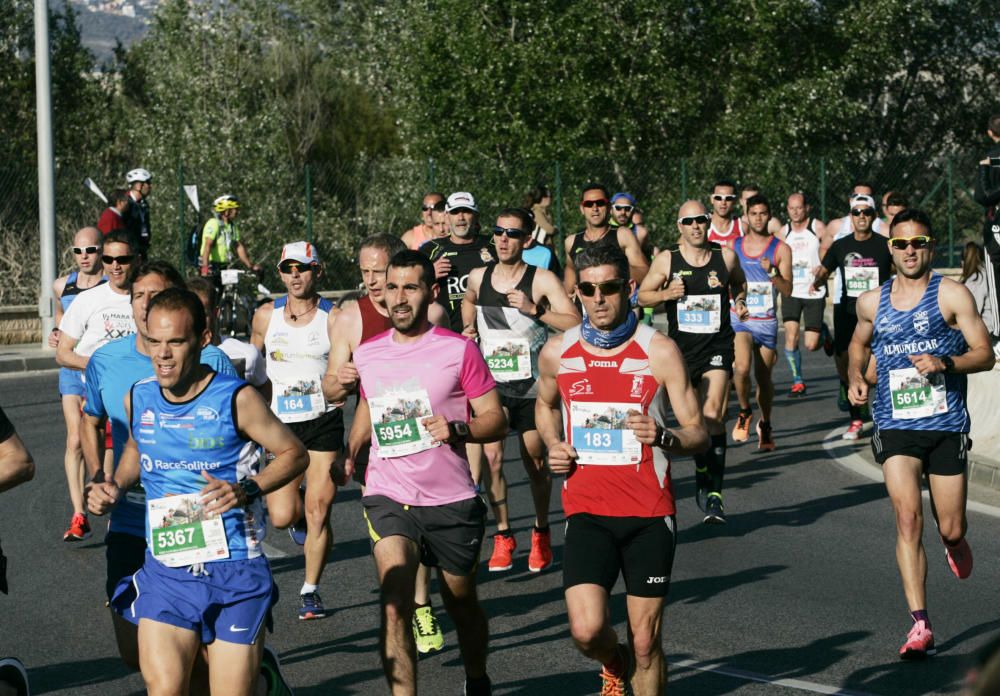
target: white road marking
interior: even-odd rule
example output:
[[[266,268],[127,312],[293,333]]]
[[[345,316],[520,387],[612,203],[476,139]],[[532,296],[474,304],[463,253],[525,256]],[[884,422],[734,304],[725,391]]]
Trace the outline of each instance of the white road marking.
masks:
[[[691,669],[719,674],[740,679],[779,686],[808,692],[838,696],[873,696],[865,692],[854,691],[828,685],[797,679],[776,678],[753,672],[730,667],[721,663],[701,662],[686,659],[670,660],[670,666]]]
[[[287,558],[288,554],[278,548],[271,545],[266,542],[262,542],[262,547],[264,554],[268,559]]]

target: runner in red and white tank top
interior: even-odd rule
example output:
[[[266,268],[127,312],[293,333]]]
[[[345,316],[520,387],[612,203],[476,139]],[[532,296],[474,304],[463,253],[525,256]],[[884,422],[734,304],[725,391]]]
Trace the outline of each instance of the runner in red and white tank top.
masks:
[[[732,247],[735,240],[745,235],[746,231],[739,217],[735,215],[735,210],[737,197],[735,183],[728,180],[720,180],[714,185],[710,200],[710,205],[712,209],[711,221],[708,233],[708,240],[724,246]]]
[[[563,505],[567,518],[563,564],[569,622],[575,643],[589,646],[588,654],[608,656],[601,675],[607,692],[625,688],[630,657],[622,653],[608,618],[609,595],[620,574],[625,578],[629,624],[636,632],[632,644],[655,646],[652,659],[631,660],[637,667],[630,684],[639,693],[653,693],[666,678],[659,629],[676,546],[669,455],[701,452],[710,445],[707,430],[679,348],[666,336],[636,321],[627,301],[633,290],[626,256],[615,247],[593,247],[580,253],[575,261],[578,272],[577,293],[586,313],[581,325],[549,340],[540,353],[536,425],[547,447],[551,473],[564,476]],[[665,429],[667,400],[679,427]]]

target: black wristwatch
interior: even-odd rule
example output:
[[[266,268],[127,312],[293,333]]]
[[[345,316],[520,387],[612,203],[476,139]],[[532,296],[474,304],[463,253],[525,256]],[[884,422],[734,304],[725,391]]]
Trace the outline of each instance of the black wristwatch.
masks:
[[[671,432],[657,424],[655,437],[653,445],[662,449],[667,450],[675,446],[675,437]]]
[[[955,367],[954,362],[952,356],[946,355],[939,358],[945,367],[944,373],[953,373]]]
[[[451,442],[461,443],[466,441],[470,435],[470,429],[468,423],[458,420],[448,422],[448,428]]]
[[[261,497],[262,493],[261,489],[257,482],[252,478],[245,478],[239,481],[238,485],[242,489],[245,500],[244,506],[250,505]]]
[[[535,320],[539,320],[546,312],[547,310],[546,306],[542,303],[537,303],[535,312],[531,315]]]

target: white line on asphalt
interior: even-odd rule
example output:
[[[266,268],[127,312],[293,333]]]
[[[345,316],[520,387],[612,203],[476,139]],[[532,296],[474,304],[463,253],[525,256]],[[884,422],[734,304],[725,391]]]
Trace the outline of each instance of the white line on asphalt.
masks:
[[[861,476],[880,483],[884,481],[880,468],[870,463],[854,451],[851,444],[847,444],[840,438],[845,428],[836,428],[826,435],[823,441],[823,446],[829,456],[837,463],[843,467]],[[975,501],[967,501],[967,509],[982,514],[996,518],[1000,518],[1000,509],[993,506]],[[929,500],[929,491],[923,490],[923,498]]]
[[[269,559],[284,558],[288,557],[288,554],[281,550],[263,541],[262,546],[265,556]]]
[[[797,679],[776,678],[754,672],[728,667],[721,663],[699,662],[693,660],[681,659],[670,661],[670,665],[684,668],[688,668],[756,682],[769,684],[808,692],[838,696],[872,696],[864,692],[848,690],[833,686]]]

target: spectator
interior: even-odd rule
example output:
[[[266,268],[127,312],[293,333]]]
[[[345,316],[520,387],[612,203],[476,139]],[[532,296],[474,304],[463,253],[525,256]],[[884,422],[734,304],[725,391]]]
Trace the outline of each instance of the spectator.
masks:
[[[137,254],[146,257],[151,241],[150,218],[148,202],[148,198],[151,188],[151,173],[144,168],[137,168],[128,172],[126,176],[127,192],[129,200],[128,211],[125,217],[127,230],[132,238],[132,247]]]
[[[524,207],[532,212],[536,226],[531,236],[539,243],[552,248],[556,230],[550,211],[552,200],[551,192],[546,186],[539,184],[529,191],[526,197]]]
[[[963,254],[960,280],[970,291],[975,299],[977,311],[982,317],[987,327],[993,326],[996,310],[990,298],[989,287],[983,251],[979,244],[970,240],[966,245]]]
[[[983,231],[983,239],[985,250],[989,258],[992,272],[987,274],[988,295],[992,307],[996,308],[998,296],[997,287],[1000,283],[1000,113],[996,113],[989,118],[987,133],[993,144],[979,164],[974,195],[974,199],[987,210]],[[1000,335],[1000,313],[994,312],[991,322],[987,322],[987,327],[995,341]]]
[[[129,208],[129,196],[127,190],[118,188],[112,191],[109,200],[109,205],[103,212],[99,219],[97,226],[104,236],[115,230],[126,229],[127,225],[126,215]]]

